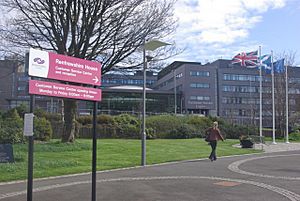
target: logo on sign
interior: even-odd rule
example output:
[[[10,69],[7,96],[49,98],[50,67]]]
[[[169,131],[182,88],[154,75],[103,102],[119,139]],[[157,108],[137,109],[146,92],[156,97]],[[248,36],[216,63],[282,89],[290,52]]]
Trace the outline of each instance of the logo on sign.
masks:
[[[49,66],[49,57],[48,53],[40,50],[30,49],[29,60],[29,75],[33,75],[35,76],[42,77],[46,78],[48,74]]]
[[[34,60],[33,61],[38,64],[44,64],[45,62],[45,60],[43,60],[40,58],[34,58]]]

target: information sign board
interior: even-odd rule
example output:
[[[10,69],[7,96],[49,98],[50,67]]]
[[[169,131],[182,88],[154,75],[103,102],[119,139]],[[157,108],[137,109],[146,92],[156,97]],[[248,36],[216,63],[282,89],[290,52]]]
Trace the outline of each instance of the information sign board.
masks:
[[[24,128],[23,130],[24,136],[33,136],[33,122],[34,114],[32,113],[27,113],[25,114],[24,115]]]
[[[94,85],[99,86],[101,85],[101,64],[97,62],[90,61],[83,59],[53,53],[34,49],[30,49],[29,56],[29,65],[28,74],[31,76],[35,76],[39,77],[59,80],[78,83]]]
[[[67,98],[84,100],[95,101],[101,101],[102,96],[102,92],[101,89],[100,89],[70,85],[63,84],[52,82],[48,82],[36,80],[30,80],[29,83],[29,94],[33,94],[40,95]]]
[[[13,148],[11,144],[0,144],[0,163],[13,163],[14,161]]]

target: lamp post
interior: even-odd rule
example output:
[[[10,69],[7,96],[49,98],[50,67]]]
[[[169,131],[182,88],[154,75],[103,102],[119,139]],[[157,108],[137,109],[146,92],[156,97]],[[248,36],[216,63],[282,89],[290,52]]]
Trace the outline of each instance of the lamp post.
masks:
[[[147,50],[152,51],[164,46],[171,45],[168,43],[163,42],[156,40],[152,40],[144,43],[143,52],[143,99],[142,97],[143,101],[142,122],[142,131],[141,136],[142,146],[142,150],[141,165],[144,166],[146,165],[146,121],[146,70],[148,66],[148,60],[149,62],[151,58],[146,56],[146,52]]]
[[[176,87],[177,87],[176,84],[177,86],[176,81],[176,69],[174,69],[173,73],[174,71],[174,113],[176,117],[177,113],[177,94]]]

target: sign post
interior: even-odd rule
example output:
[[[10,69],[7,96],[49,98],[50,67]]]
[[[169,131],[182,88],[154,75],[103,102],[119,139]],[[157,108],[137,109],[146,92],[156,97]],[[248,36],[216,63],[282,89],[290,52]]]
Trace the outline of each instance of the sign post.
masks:
[[[101,64],[99,63],[77,58],[34,49],[30,49],[29,57],[27,54],[26,57],[26,63],[29,75],[43,78],[90,85],[94,86],[94,88],[45,81],[37,80],[29,80],[29,94],[31,94],[30,111],[32,114],[34,102],[34,94],[37,95],[75,99],[92,101],[94,102],[93,115],[93,140],[92,163],[92,201],[96,201],[96,188],[97,146],[96,121],[98,101],[100,101],[102,97],[102,93],[101,89],[97,89],[96,87],[101,85]],[[33,114],[25,116],[24,135],[29,136],[28,163],[28,178],[27,197],[27,201],[32,201],[33,166]]]

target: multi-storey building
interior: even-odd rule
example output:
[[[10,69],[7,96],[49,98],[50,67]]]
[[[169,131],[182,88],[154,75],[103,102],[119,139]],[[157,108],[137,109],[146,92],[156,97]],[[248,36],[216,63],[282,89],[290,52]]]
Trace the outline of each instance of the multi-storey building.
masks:
[[[182,62],[176,61],[158,73],[158,80],[155,85],[155,89],[161,90],[172,91],[180,95],[177,99],[177,106],[182,113],[205,114],[203,115],[219,116],[240,124],[259,124],[260,104],[260,78],[258,68],[247,68],[239,66],[230,65],[230,60],[225,60],[219,59],[217,61],[203,65],[201,63],[189,62]],[[295,113],[299,109],[297,106],[299,102],[300,88],[300,68],[294,67],[288,67],[289,114]],[[262,74],[262,113],[265,127],[271,125],[272,116],[271,75]],[[279,74],[275,76],[276,80],[275,87],[275,95],[276,113],[280,115],[285,108],[285,83],[284,74]]]

